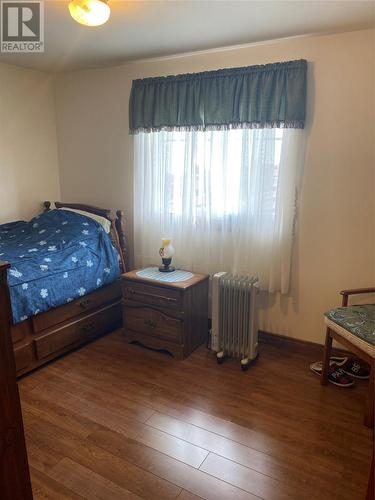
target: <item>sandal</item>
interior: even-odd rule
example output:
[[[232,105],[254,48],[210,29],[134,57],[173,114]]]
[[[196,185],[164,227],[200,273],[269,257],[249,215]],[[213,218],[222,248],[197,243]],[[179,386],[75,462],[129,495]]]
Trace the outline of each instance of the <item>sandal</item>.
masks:
[[[370,371],[364,363],[360,360],[356,358],[349,358],[341,367],[344,372],[352,377],[359,379],[365,380],[370,378]]]
[[[340,387],[348,388],[354,386],[354,381],[345,373],[341,367],[334,363],[330,364],[328,378],[329,382]],[[322,371],[322,362],[317,362],[310,365],[310,369],[315,373],[321,377]],[[315,369],[315,365],[317,365]]]

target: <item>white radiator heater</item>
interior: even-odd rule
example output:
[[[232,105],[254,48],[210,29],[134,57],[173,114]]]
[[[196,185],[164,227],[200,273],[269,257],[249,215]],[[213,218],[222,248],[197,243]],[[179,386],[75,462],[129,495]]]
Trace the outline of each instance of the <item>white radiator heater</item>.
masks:
[[[246,370],[252,360],[258,356],[258,331],[256,321],[256,298],[258,290],[258,282],[256,278],[243,277],[223,272],[214,274],[212,281],[212,324],[211,347],[217,354],[217,360],[220,364],[228,357],[233,357],[241,360],[241,369]]]

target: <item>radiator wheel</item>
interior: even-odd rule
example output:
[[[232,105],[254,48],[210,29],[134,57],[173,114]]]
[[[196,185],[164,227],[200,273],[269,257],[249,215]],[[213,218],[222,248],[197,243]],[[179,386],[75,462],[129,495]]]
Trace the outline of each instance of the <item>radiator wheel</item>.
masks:
[[[245,358],[241,359],[241,370],[243,371],[247,371],[250,365],[250,360],[248,358]]]
[[[219,351],[221,352],[218,352],[216,356],[217,360],[218,365],[219,364],[223,364],[223,363],[225,359],[225,355],[224,351]]]

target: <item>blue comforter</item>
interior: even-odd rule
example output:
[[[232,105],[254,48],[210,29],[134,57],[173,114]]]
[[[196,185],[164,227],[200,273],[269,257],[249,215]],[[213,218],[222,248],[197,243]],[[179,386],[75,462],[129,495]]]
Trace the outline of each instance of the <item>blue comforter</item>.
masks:
[[[7,261],[11,264],[8,275],[14,324],[22,321],[31,316],[71,301],[115,280],[119,275],[119,254],[101,225],[92,219],[67,210],[53,210],[34,218],[29,222],[21,221],[0,225],[0,260]]]

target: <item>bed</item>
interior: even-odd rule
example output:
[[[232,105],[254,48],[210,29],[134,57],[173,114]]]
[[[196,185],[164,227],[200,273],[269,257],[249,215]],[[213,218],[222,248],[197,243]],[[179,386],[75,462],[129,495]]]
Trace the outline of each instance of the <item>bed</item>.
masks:
[[[28,222],[18,221],[0,226],[0,260],[8,261],[12,265],[8,272],[8,283],[13,315],[13,324],[11,330],[17,375],[21,375],[72,349],[120,326],[122,322],[120,274],[126,271],[126,246],[123,211],[117,211],[114,219],[110,211],[89,205],[55,202],[55,207],[51,208],[51,202],[44,202],[44,212]]]

